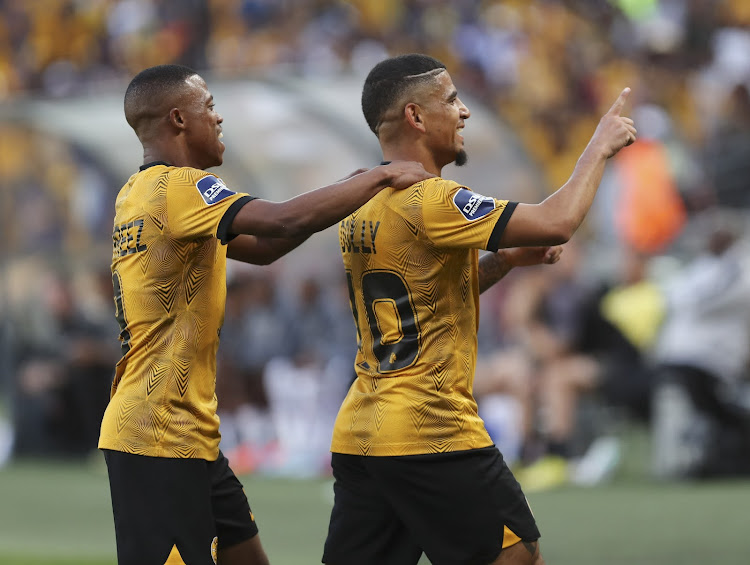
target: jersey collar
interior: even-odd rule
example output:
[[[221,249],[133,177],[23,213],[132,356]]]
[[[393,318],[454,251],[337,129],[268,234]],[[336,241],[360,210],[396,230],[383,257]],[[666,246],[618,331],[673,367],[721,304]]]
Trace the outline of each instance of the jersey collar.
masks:
[[[171,167],[172,165],[166,162],[162,161],[155,161],[143,165],[139,167],[139,170],[142,171],[146,170],[148,168],[159,165],[162,165]]]

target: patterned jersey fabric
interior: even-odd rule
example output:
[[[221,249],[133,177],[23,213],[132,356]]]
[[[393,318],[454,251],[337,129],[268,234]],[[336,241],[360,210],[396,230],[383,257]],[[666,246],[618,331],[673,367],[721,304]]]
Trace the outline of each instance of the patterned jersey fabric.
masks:
[[[99,447],[136,454],[163,457],[217,459],[220,436],[215,397],[216,355],[224,314],[226,291],[226,247],[227,231],[235,212],[251,197],[229,190],[220,179],[202,170],[156,164],[144,168],[130,178],[117,197],[113,236],[112,274],[123,355],[116,367],[110,402],[103,419]]]
[[[342,255],[350,287],[350,298],[359,338],[356,366],[357,378],[350,389],[337,418],[332,443],[332,452],[377,456],[423,454],[485,447],[493,444],[478,414],[472,391],[477,349],[478,307],[478,249],[497,250],[498,242],[516,204],[479,195],[451,181],[434,177],[400,192],[387,188],[339,224],[339,232]]]

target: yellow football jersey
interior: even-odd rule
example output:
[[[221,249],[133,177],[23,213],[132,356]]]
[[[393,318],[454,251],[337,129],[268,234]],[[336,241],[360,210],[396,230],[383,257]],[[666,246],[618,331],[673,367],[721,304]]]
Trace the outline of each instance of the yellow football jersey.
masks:
[[[252,197],[231,191],[218,177],[201,170],[157,163],[144,166],[130,178],[117,196],[113,235],[112,277],[123,355],[117,364],[109,403],[103,419],[99,444],[100,448],[158,457],[217,459],[220,436],[215,394],[216,356],[224,315],[226,291],[226,243],[233,216]]]
[[[478,281],[478,249],[497,250],[500,237],[516,204],[479,195],[452,181],[437,178],[425,180],[403,191],[384,190],[338,225],[341,249],[349,284],[351,305],[357,328],[359,345],[355,365],[357,377],[344,401],[336,421],[332,443],[332,452],[378,456],[423,454],[485,447],[493,444],[478,413],[472,391],[477,350],[479,288]]]

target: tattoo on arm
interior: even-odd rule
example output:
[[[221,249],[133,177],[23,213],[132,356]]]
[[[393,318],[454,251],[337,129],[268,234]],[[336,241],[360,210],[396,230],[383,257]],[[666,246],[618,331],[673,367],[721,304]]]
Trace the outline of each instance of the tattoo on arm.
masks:
[[[480,259],[478,268],[479,284],[479,291],[482,293],[504,277],[512,268],[502,253],[492,253],[484,256]]]
[[[536,554],[538,550],[538,542],[531,542],[523,541],[522,539],[522,543],[526,549],[532,556],[536,555]]]

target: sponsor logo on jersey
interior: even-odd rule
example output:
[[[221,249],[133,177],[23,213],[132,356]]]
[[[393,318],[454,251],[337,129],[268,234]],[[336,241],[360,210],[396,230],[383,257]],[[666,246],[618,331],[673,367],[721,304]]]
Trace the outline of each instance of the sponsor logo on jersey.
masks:
[[[204,201],[209,206],[237,193],[227,188],[227,187],[222,180],[212,175],[208,175],[197,182],[196,186]]]
[[[453,203],[468,221],[476,220],[488,214],[495,209],[495,200],[491,197],[486,197],[471,191],[465,188],[460,188],[453,197]]]

